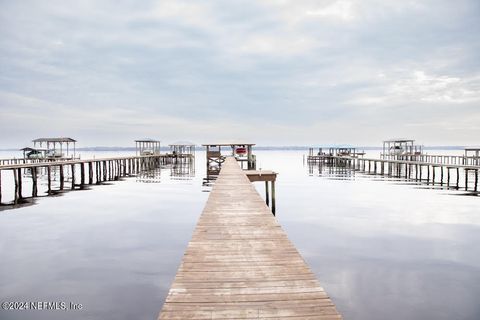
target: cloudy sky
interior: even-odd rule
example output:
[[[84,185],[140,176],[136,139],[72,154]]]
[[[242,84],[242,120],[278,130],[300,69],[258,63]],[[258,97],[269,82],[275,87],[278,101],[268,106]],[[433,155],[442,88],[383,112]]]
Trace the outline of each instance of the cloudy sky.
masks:
[[[234,139],[244,139],[264,145],[299,145],[339,143],[362,145],[379,145],[384,138],[411,137],[426,145],[480,144],[480,0],[356,0],[268,0],[118,1],[45,1],[0,0],[0,148],[19,147],[40,136],[70,136],[78,139],[81,146],[111,145],[130,146],[134,138],[153,137],[166,143],[178,140],[189,140],[198,143]]]

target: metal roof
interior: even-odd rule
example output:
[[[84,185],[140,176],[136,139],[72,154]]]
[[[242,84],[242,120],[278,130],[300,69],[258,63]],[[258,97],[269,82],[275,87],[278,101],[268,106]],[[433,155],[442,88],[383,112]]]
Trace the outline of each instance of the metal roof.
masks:
[[[476,151],[480,150],[480,146],[474,146],[470,147],[465,147],[465,151]]]
[[[46,142],[57,142],[61,143],[66,142],[77,142],[76,140],[68,137],[57,137],[55,138],[38,138],[31,141],[34,142],[41,142],[39,143]]]
[[[413,142],[416,140],[412,139],[398,138],[396,139],[392,139],[382,141],[384,142]]]
[[[144,138],[146,139],[139,139],[134,141],[137,142],[158,142],[159,144],[160,140],[156,140],[148,138]]]
[[[202,146],[240,146],[238,145],[253,146],[257,144],[252,143],[243,143],[235,142],[233,143],[218,143],[202,144]]]

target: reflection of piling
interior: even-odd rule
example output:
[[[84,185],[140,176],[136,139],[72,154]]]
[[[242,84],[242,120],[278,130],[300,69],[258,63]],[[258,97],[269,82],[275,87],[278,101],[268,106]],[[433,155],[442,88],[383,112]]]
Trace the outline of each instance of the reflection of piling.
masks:
[[[379,174],[398,178],[411,179],[413,177],[418,181],[425,181],[426,184],[438,185],[450,187],[452,181],[451,174],[451,170],[456,170],[456,183],[455,188],[459,189],[459,184],[461,173],[464,173],[464,189],[469,190],[478,191],[478,174],[480,166],[476,166],[459,164],[445,164],[438,162],[426,162],[406,160],[369,159],[370,158],[323,155],[321,157],[315,156],[313,161],[306,161],[311,165],[333,164],[335,167],[340,168],[350,167],[354,170],[362,171],[369,174]],[[473,173],[475,177],[474,181],[470,180],[469,175]],[[447,178],[445,182],[445,170]],[[308,170],[311,174],[311,169]]]

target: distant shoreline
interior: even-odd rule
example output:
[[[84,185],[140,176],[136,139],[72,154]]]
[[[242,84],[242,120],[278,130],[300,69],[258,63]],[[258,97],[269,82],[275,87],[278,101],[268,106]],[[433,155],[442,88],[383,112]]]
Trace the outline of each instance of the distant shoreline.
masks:
[[[135,151],[135,147],[112,147],[98,146],[96,147],[86,147],[76,148],[77,151]],[[254,149],[257,150],[308,150],[311,146],[255,146]],[[424,146],[424,150],[464,150],[465,146]],[[360,150],[382,150],[382,147],[362,146],[358,147],[352,146]],[[328,149],[330,147],[353,147],[350,145],[339,145],[323,146],[315,146],[312,148],[324,148]],[[19,149],[13,148],[7,148],[3,149],[0,149],[0,151],[19,151]],[[171,148],[163,146],[165,147],[161,147],[161,151],[167,151]],[[197,150],[202,151],[206,148],[197,145]]]

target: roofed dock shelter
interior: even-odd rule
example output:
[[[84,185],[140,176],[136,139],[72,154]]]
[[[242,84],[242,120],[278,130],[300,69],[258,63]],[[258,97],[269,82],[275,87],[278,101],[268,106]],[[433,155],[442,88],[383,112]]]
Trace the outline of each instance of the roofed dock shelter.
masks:
[[[236,158],[239,162],[242,169],[253,170],[256,168],[256,158],[252,151],[253,147],[256,144],[250,143],[218,143],[214,144],[202,144],[206,149],[206,155],[207,175],[218,175],[222,164],[225,160],[225,156],[232,156]],[[230,151],[226,154],[222,154],[222,148],[226,149]],[[246,168],[244,168],[244,163],[246,163]]]
[[[160,155],[160,141],[152,139],[138,139],[140,140],[135,140],[136,148],[136,155],[138,156],[155,155]]]
[[[480,165],[480,146],[476,146],[474,147],[465,147],[464,152],[465,150],[465,159],[467,159],[471,158],[472,162],[472,164],[477,165],[477,166]]]
[[[182,142],[183,143],[178,142],[169,145],[170,149],[170,153],[167,156],[171,163],[178,163],[193,162],[195,158],[195,151],[196,145],[192,143]]]
[[[383,151],[381,155],[382,159],[405,160],[415,160],[415,157],[423,154],[423,145],[415,145],[415,140],[411,139],[392,139],[383,141]]]
[[[59,158],[64,159],[68,158],[75,159],[76,157],[76,140],[68,137],[57,137],[55,138],[39,138],[32,140],[34,146],[31,151],[35,149],[38,150],[45,146],[46,152],[46,158]],[[73,153],[74,154],[70,155],[70,144],[73,144]],[[40,146],[37,149],[37,143]]]

